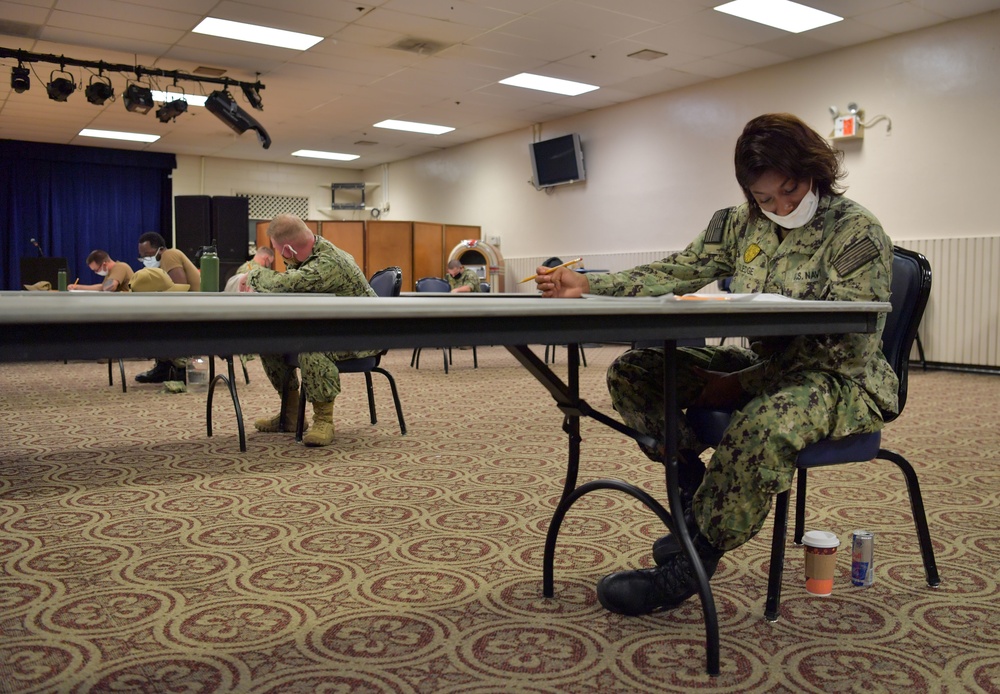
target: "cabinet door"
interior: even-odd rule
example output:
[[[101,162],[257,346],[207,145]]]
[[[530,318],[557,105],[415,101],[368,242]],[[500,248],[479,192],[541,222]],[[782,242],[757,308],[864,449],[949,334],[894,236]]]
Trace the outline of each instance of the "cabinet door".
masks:
[[[413,274],[413,222],[381,221],[373,221],[366,223],[365,246],[365,273],[368,278],[375,272],[388,266],[399,266],[403,274],[403,291],[412,291],[414,283]]]
[[[443,225],[439,224],[419,222],[413,222],[413,277],[414,281],[424,277],[443,277],[446,264]]]
[[[263,247],[272,247],[266,232],[270,222],[269,220],[262,220],[256,222],[256,244],[258,248]],[[275,260],[272,269],[279,272],[285,271],[285,265],[282,257],[276,249],[275,254]]]
[[[481,227],[477,226],[461,225],[445,225],[444,229],[445,239],[444,251],[443,256],[446,264],[452,249],[463,241],[469,239],[481,240]]]
[[[339,248],[352,255],[360,268],[365,269],[364,252],[364,237],[365,223],[361,221],[321,221],[320,226],[320,235],[331,242]]]

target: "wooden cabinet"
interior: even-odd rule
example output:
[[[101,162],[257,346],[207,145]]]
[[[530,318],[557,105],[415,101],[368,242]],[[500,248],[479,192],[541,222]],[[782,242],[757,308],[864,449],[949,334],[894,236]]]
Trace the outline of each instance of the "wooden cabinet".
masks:
[[[413,267],[413,222],[371,220],[366,223],[365,246],[365,274],[369,277],[375,272],[388,266],[400,266],[403,274],[402,291],[413,291],[414,286]]]
[[[424,277],[443,277],[447,260],[447,252],[444,241],[444,226],[440,224],[419,222],[413,222],[413,277],[414,281]]]
[[[331,242],[339,248],[353,256],[355,261],[361,269],[365,271],[365,223],[361,221],[321,221],[320,226],[320,235]],[[372,274],[366,272],[366,277]]]
[[[481,227],[477,226],[461,225],[444,225],[444,262],[447,263],[448,257],[452,250],[463,241],[469,239],[481,240]]]

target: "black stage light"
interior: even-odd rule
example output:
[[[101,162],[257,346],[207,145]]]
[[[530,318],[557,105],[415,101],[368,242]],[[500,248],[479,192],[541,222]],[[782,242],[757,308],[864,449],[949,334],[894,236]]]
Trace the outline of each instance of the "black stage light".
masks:
[[[127,86],[123,99],[126,109],[131,112],[146,114],[154,107],[154,103],[151,89],[142,86],[138,84],[132,83]]]
[[[65,102],[72,93],[76,90],[77,86],[70,73],[60,70],[53,70],[50,74],[50,81],[46,86],[46,90],[50,99],[59,102]],[[54,77],[57,71],[70,78],[62,77]]]
[[[22,93],[30,88],[30,70],[20,64],[16,67],[12,67],[11,74],[11,88],[17,93]]]
[[[157,110],[155,115],[161,122],[165,123],[187,111],[188,103],[184,98],[177,98],[163,104],[163,106]]]
[[[114,89],[109,78],[99,75],[92,75],[88,85],[85,89],[85,95],[89,103],[96,105],[104,105],[105,101],[109,100],[114,100]]]
[[[257,88],[247,85],[242,85],[242,89],[244,96],[253,108],[257,110],[263,110],[262,99],[259,91]]]
[[[268,149],[271,143],[271,139],[261,124],[235,102],[227,90],[218,90],[211,93],[208,97],[205,104],[206,109],[212,113],[235,132],[241,134],[249,129],[255,130],[264,149]]]

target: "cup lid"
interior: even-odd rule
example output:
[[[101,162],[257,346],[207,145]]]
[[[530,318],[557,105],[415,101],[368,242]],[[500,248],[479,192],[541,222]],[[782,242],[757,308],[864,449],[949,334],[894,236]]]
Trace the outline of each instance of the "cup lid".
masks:
[[[839,538],[834,533],[826,531],[812,530],[804,533],[802,539],[802,543],[807,546],[821,548],[838,547],[840,542]]]

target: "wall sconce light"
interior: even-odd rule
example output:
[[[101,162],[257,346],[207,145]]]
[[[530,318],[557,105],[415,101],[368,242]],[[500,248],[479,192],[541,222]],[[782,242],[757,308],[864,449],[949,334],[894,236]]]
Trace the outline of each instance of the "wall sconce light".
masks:
[[[77,86],[71,74],[63,70],[53,70],[50,74],[50,81],[46,86],[46,90],[50,99],[59,102],[65,102],[72,93],[76,90]],[[56,73],[61,73],[69,77],[55,77]]]
[[[25,67],[19,62],[18,66],[11,69],[11,88],[17,93],[22,93],[30,88],[30,69]]]
[[[145,114],[154,107],[154,103],[151,89],[135,83],[129,83],[124,93],[123,100],[126,110],[130,112]]]
[[[109,78],[102,75],[92,75],[88,85],[85,89],[85,95],[89,103],[96,105],[103,105],[108,100],[114,100],[114,89]]]

